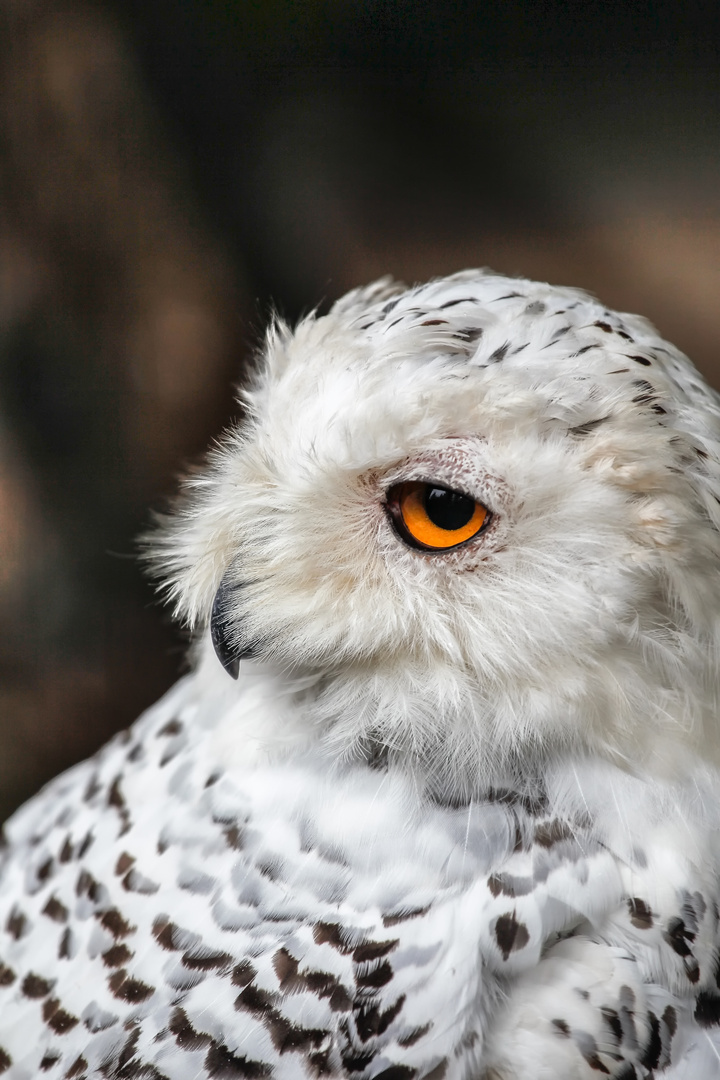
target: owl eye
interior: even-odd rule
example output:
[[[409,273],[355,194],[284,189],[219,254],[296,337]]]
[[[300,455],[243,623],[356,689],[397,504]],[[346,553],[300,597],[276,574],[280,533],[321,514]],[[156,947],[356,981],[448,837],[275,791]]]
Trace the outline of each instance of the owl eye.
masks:
[[[490,522],[491,514],[487,508],[469,496],[432,482],[418,481],[408,481],[392,486],[387,493],[387,505],[397,532],[403,540],[411,546],[426,551],[443,551],[457,546],[476,536]]]

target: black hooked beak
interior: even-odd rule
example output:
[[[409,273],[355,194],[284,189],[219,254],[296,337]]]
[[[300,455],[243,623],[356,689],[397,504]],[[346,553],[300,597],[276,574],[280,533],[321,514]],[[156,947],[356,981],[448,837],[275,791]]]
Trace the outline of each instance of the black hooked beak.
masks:
[[[228,605],[233,593],[243,586],[239,584],[229,584],[223,579],[218,589],[213,602],[210,625],[211,639],[217,656],[223,667],[234,680],[238,678],[240,660],[254,655],[254,648],[252,642],[242,645],[233,644],[228,628]]]

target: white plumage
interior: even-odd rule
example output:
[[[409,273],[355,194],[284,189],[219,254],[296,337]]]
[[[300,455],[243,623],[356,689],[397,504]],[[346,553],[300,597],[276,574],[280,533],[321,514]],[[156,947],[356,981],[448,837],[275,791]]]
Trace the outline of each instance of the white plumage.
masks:
[[[690,363],[639,317],[612,313],[581,292],[471,271],[409,290],[387,279],[347,295],[325,316],[271,329],[245,400],[246,419],[211,455],[153,549],[178,614],[198,630],[193,671],[125,734],[47,787],[8,822],[0,881],[0,1072],[11,1078],[350,1078],[354,1080],[652,1080],[720,1078],[720,847],[718,683],[720,644],[720,404]]]

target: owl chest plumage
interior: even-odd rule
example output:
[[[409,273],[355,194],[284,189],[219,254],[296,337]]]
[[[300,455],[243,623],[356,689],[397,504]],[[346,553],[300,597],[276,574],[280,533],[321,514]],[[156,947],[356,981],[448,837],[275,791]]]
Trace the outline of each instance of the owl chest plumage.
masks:
[[[606,849],[586,815],[557,811],[543,788],[532,797],[506,787],[462,807],[442,806],[418,795],[416,783],[398,771],[360,763],[339,768],[309,753],[243,766],[222,761],[222,715],[202,724],[192,676],[95,758],[61,777],[11,821],[0,899],[2,934],[0,985],[1,1043],[14,1076],[207,1077],[241,1076],[462,1077],[481,1066],[495,1013],[515,980],[536,969],[550,948],[610,916],[617,936],[651,934],[653,899],[627,898],[627,875],[641,879],[648,855],[637,846],[624,859]],[[665,947],[697,982],[714,952],[713,898],[686,898],[686,916],[696,920]]]
[[[193,731],[194,704],[181,689],[94,759],[59,779],[8,826],[11,847],[3,873],[0,996],[4,1049],[18,1075],[119,1075],[130,1060],[149,1069],[147,1076],[307,1076],[346,1072],[359,1076],[402,1065],[409,1069],[451,1058],[478,1023],[474,1002],[482,994],[476,961],[481,926],[471,899],[478,861],[488,866],[515,843],[506,809],[499,808],[481,841],[459,812],[438,810],[421,819],[407,783],[367,768],[349,768],[342,777],[309,760],[226,771],[213,748],[213,730]]]

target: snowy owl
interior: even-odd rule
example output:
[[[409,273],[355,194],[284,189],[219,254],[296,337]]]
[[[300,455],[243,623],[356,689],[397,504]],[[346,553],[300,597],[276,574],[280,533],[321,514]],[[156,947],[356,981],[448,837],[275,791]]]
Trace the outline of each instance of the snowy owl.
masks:
[[[388,279],[346,295],[325,315],[272,325],[244,396],[244,419],[212,452],[155,541],[153,557],[179,617],[196,630],[192,669],[154,708],[91,759],[58,778],[9,821],[0,860],[0,1072],[11,1078],[362,1080],[712,1080],[720,1077],[720,724],[720,402],[687,360],[640,317],[613,313],[582,292],[472,270],[409,289]]]

